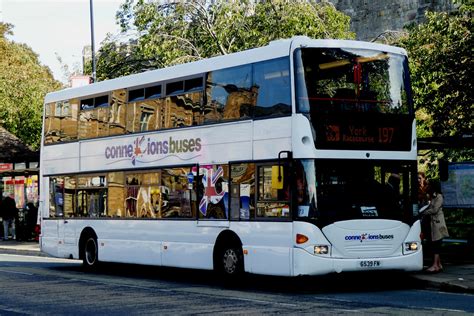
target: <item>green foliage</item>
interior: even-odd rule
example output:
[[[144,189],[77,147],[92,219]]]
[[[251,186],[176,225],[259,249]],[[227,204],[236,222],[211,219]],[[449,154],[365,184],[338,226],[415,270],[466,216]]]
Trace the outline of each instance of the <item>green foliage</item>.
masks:
[[[126,0],[117,14],[117,18],[122,28],[122,36],[127,40],[120,42],[111,37],[104,41],[99,53],[97,68],[97,77],[102,80],[143,71],[230,53],[266,45],[273,40],[291,37],[295,35],[306,35],[313,38],[353,38],[354,34],[349,31],[349,17],[339,12],[329,3],[317,1],[282,1],[278,0],[258,2],[250,1],[214,1],[210,3],[206,0],[165,2],[161,1]]]
[[[15,43],[7,39],[6,35],[11,34],[12,25],[0,23],[0,124],[10,132],[17,136],[25,143],[35,148],[39,147],[41,137],[42,115],[42,110],[44,97],[47,92],[60,88],[60,83],[54,80],[49,69],[41,65],[36,54],[27,45]]]
[[[394,44],[406,48],[410,59],[411,78],[417,119],[417,129],[418,137],[473,135],[474,109],[472,98],[474,87],[473,73],[474,65],[472,57],[473,41],[473,31],[472,6],[463,4],[459,11],[452,13],[427,13],[425,23],[408,27],[406,36],[399,38]],[[434,163],[437,159],[442,158],[452,161],[474,160],[474,151],[471,147],[464,149],[448,149],[440,151],[433,151],[423,158],[428,164],[421,167],[433,176],[437,174]]]

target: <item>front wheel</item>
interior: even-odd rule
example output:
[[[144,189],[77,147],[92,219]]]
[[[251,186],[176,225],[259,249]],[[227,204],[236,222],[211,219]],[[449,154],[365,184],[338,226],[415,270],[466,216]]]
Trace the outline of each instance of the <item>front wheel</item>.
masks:
[[[98,253],[97,240],[96,238],[92,236],[88,236],[85,241],[83,247],[83,266],[88,269],[91,269],[97,267],[98,263]]]
[[[243,255],[241,247],[227,247],[222,250],[221,256],[221,272],[226,276],[230,277],[234,277],[242,274],[244,270],[243,265]]]

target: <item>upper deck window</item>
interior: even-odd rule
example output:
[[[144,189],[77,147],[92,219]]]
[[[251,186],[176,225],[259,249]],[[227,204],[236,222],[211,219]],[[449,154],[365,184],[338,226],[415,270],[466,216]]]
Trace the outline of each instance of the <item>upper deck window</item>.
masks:
[[[257,102],[255,112],[255,117],[261,117],[278,116],[291,114],[291,104],[289,66],[289,60],[286,58],[281,58],[273,60],[261,62],[254,65],[254,85],[258,93]]]
[[[166,94],[169,95],[183,93],[184,91],[184,81],[176,81],[178,82],[173,82],[166,84]]]
[[[250,118],[255,104],[256,93],[252,86],[252,65],[245,65],[231,68],[217,70],[209,73],[207,77],[206,87],[207,93],[207,104],[205,104],[203,109],[205,122],[215,122],[245,118]]]
[[[203,78],[201,77],[197,78],[191,79],[185,81],[184,86],[184,88],[185,92],[198,91],[203,89]]]
[[[129,102],[143,100],[145,97],[145,90],[144,88],[140,88],[140,89],[129,90],[128,95],[128,100]]]
[[[161,85],[153,85],[155,86],[148,87],[144,89],[145,91],[145,96],[144,94],[145,99],[157,98],[161,97],[162,93],[162,89]]]
[[[107,95],[102,95],[104,96],[100,96],[81,100],[81,110],[87,110],[99,107],[105,107],[109,105],[109,96]]]

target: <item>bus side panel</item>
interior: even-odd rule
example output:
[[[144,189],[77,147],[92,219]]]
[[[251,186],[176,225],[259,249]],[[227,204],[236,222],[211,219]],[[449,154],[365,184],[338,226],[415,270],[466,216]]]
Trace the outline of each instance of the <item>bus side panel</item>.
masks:
[[[262,120],[254,121],[253,138],[253,159],[256,160],[260,159],[277,158],[280,151],[291,151],[291,117],[284,117],[282,118],[277,118],[269,120]]]
[[[217,235],[222,231],[224,223],[228,221],[169,221],[166,228],[167,234],[164,234],[160,237],[165,240],[163,250],[163,265],[176,267],[205,269],[209,270],[213,269],[213,255],[214,245]]]
[[[238,222],[236,223],[231,223],[231,230],[235,231],[241,239],[244,251],[244,263],[245,271],[250,273],[272,275],[291,276],[293,237],[293,223],[289,222]]]
[[[99,261],[140,264],[153,265],[161,265],[162,261],[162,243],[159,237],[159,232],[163,230],[162,221],[134,220],[97,220],[88,222],[89,226],[96,232],[98,239],[98,248]],[[79,236],[80,230],[76,230]]]
[[[211,270],[213,269],[213,250],[214,246],[212,243],[200,242],[163,242],[163,265],[167,266],[183,268],[191,268]]]
[[[99,261],[171,266],[175,267],[213,269],[212,257],[215,238],[221,229],[215,228],[211,231],[205,231],[197,227],[196,221],[182,220],[98,220],[89,222],[98,235],[99,247]]]
[[[122,239],[99,239],[99,261],[114,262],[150,265],[161,265],[162,246],[162,242],[158,241],[149,241]]]
[[[79,141],[74,143],[61,143],[60,145],[44,146],[42,148],[41,159],[43,174],[45,175],[50,174],[71,173],[75,173],[79,171],[79,163],[80,165],[79,152],[80,145]]]
[[[43,219],[42,222],[40,242],[41,251],[50,255],[54,257],[59,257],[59,249],[58,224],[58,220],[53,220]]]

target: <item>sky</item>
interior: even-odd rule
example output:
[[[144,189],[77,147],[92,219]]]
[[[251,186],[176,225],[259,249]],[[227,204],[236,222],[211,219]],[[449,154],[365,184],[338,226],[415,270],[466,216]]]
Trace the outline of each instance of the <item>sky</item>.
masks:
[[[68,65],[71,71],[78,65],[82,70],[82,51],[84,46],[91,44],[90,12],[89,0],[0,0],[0,21],[14,25],[13,31],[14,35],[8,38],[18,43],[25,43],[37,53],[42,64],[50,68],[55,78],[65,83],[67,82],[56,55],[60,56],[64,63]],[[117,34],[120,27],[116,24],[115,15],[120,5],[124,0],[93,0],[95,49],[97,51],[101,43],[105,38],[107,33]]]

